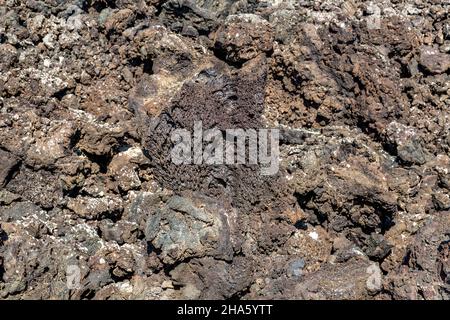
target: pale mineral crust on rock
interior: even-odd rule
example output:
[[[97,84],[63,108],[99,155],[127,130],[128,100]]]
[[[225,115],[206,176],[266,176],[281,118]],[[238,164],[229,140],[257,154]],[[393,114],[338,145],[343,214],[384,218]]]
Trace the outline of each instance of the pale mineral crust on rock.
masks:
[[[419,299],[450,300],[450,4],[446,1],[422,0],[413,1],[311,0],[138,0],[0,0],[0,299]],[[280,129],[280,169],[274,176],[261,176],[259,165],[176,165],[170,160],[171,134],[179,128],[192,130],[199,120],[205,129]],[[78,277],[69,279],[74,269]]]

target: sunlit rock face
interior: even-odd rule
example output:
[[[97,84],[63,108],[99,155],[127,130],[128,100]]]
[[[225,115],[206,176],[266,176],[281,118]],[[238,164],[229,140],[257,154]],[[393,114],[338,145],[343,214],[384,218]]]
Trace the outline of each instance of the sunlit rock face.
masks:
[[[220,0],[0,1],[0,299],[440,299],[449,299],[450,122],[450,25],[446,1],[368,1]],[[266,163],[245,161],[241,163],[207,163],[208,130],[216,130],[224,143],[236,147],[235,135],[227,138],[227,130],[259,133],[263,130],[277,130],[275,172],[265,176]],[[198,123],[202,130],[198,147],[202,156],[180,164],[173,161],[174,134],[182,129],[194,136]]]

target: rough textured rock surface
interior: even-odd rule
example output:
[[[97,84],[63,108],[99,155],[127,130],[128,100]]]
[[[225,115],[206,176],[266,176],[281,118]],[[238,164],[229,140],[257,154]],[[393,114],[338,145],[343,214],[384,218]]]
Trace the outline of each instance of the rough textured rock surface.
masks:
[[[446,1],[368,1],[220,0],[44,0],[36,1],[0,0],[0,299],[450,299],[450,4]],[[280,169],[275,176],[260,176],[260,165],[175,165],[170,158],[172,132],[180,128],[193,129],[196,121],[202,121],[204,130],[280,128]]]

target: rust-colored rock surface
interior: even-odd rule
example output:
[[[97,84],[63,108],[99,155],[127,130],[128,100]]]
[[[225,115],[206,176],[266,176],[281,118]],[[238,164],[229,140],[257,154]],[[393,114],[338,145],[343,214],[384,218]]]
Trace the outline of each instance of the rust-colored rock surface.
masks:
[[[447,1],[368,1],[218,0],[114,0],[26,1],[0,0],[0,299],[409,299],[450,300],[450,6]],[[179,128],[193,131],[201,120],[203,130],[216,129],[224,138],[226,129],[279,129],[279,167],[274,175],[261,175],[262,164],[237,164],[173,163],[171,156],[175,141],[170,138]]]

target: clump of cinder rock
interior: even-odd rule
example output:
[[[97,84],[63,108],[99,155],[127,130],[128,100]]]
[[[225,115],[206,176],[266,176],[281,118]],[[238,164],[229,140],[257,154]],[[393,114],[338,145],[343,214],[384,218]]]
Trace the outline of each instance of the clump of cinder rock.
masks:
[[[361,0],[336,1],[122,0],[21,1],[0,0],[0,299],[255,299],[450,299],[450,120],[450,6],[444,1],[377,1],[375,7]],[[280,129],[280,169],[275,176],[261,176],[259,165],[178,166],[170,161],[171,133],[178,128],[192,129],[197,120],[207,129]]]

